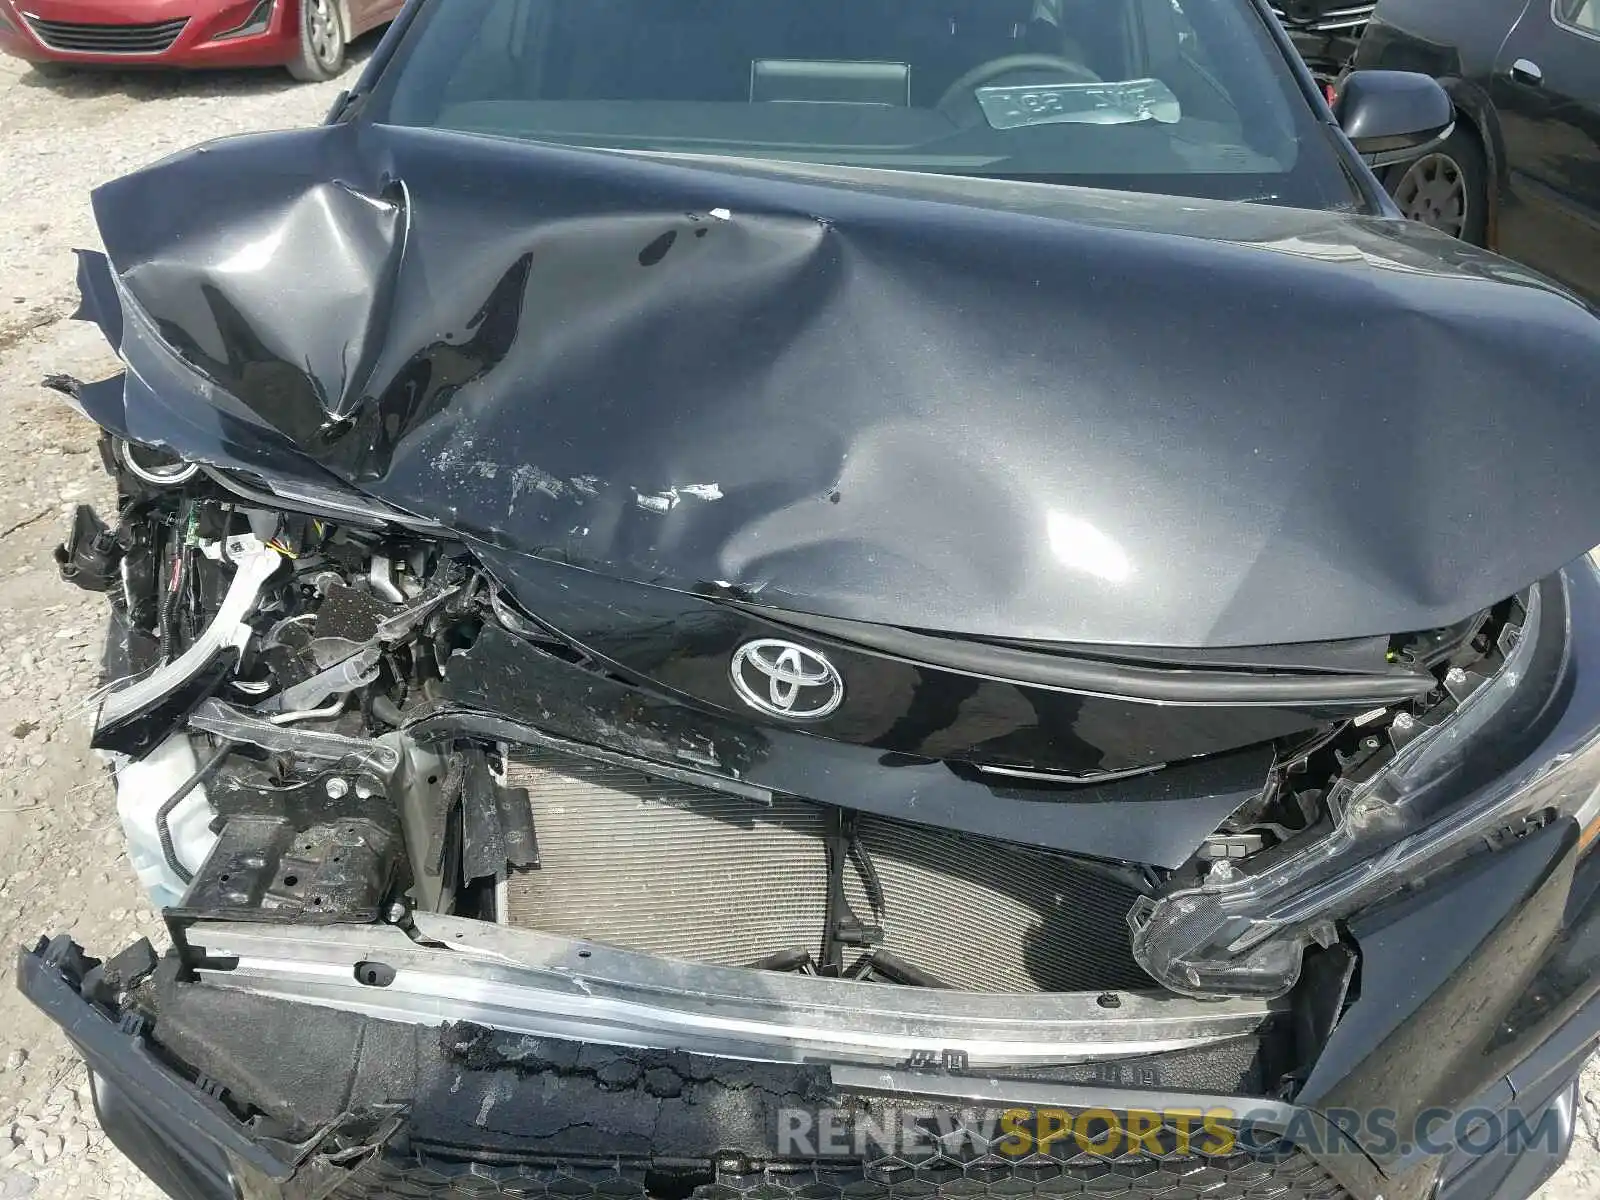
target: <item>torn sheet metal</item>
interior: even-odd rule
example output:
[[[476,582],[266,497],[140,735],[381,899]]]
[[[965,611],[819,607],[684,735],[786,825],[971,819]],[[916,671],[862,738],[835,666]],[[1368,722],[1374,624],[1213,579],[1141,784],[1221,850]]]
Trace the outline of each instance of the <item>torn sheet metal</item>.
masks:
[[[634,581],[693,591],[718,580],[780,609],[983,636],[1186,647],[1319,641],[1442,626],[1497,601],[1600,541],[1600,433],[1581,417],[1600,366],[1600,322],[1572,298],[1491,256],[1402,223],[1250,205],[814,166],[779,167],[568,149],[495,138],[355,124],[216,142],[102,187],[94,201],[112,270],[85,259],[85,308],[119,345],[128,368],[116,429],[209,463],[351,488],[513,554],[542,556]],[[109,393],[89,386],[81,403],[107,406]]]

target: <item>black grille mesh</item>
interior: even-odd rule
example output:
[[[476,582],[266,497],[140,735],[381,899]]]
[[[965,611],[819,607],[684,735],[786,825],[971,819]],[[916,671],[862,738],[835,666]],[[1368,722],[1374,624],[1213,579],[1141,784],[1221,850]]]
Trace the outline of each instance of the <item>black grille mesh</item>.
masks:
[[[153,54],[163,52],[171,47],[188,23],[186,18],[146,24],[109,24],[64,22],[27,17],[28,23],[42,42],[50,48],[63,51],[105,54]]]
[[[511,924],[691,961],[740,966],[786,950],[820,951],[826,901],[825,811],[812,803],[780,797],[768,805],[644,777],[632,771],[539,751],[517,750],[508,766],[509,781],[530,790],[543,866],[513,878],[508,893]],[[862,815],[858,834],[881,883],[883,949],[954,986],[965,990],[1011,992],[1137,989],[1154,986],[1132,960],[1125,917],[1136,895],[1130,887],[1069,858],[1020,846]],[[863,874],[853,862],[844,875],[847,894],[858,917],[872,920],[873,906]]]
[[[637,1200],[665,1196],[704,1200],[963,1200],[1094,1197],[1111,1200],[1348,1200],[1348,1194],[1312,1158],[1292,1149],[1210,1157],[1146,1156],[1108,1161],[1085,1156],[1067,1159],[1035,1157],[1018,1162],[989,1156],[964,1162],[941,1158],[916,1166],[892,1158],[849,1168],[717,1172],[713,1183],[626,1167],[508,1167],[437,1160],[384,1158],[369,1162],[336,1192],[337,1200],[428,1200],[462,1197],[525,1197],[570,1200]]]

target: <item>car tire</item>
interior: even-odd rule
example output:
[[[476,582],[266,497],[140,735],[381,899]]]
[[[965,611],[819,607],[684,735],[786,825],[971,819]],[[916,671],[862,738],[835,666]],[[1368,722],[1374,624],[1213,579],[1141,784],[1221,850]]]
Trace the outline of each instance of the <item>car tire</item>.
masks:
[[[339,0],[299,0],[300,8],[299,54],[288,65],[289,72],[295,79],[305,82],[322,82],[334,78],[343,70],[346,60],[346,34]]]
[[[1434,150],[1411,163],[1398,164],[1385,170],[1382,182],[1405,216],[1481,247],[1487,240],[1489,191],[1486,157],[1475,130],[1459,119],[1449,137]]]

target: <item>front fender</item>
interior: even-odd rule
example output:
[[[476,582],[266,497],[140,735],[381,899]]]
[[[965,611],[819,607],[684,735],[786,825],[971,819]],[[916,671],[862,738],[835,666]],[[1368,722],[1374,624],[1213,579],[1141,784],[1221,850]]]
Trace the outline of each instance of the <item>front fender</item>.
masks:
[[[1458,76],[1442,76],[1438,81],[1450,97],[1459,115],[1467,120],[1477,132],[1485,157],[1488,173],[1486,245],[1490,249],[1498,249],[1498,222],[1509,181],[1509,170],[1503,134],[1496,110],[1489,95],[1481,85],[1469,79]]]

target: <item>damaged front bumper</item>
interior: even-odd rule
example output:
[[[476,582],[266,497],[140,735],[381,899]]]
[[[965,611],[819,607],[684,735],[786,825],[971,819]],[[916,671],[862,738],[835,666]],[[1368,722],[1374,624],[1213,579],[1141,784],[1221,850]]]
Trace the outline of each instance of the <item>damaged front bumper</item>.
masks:
[[[1557,824],[1362,918],[1353,929],[1364,962],[1359,992],[1290,1103],[1278,1100],[1275,1069],[1316,1014],[1241,1000],[1202,1005],[1134,993],[1033,998],[961,996],[949,1007],[934,989],[880,987],[874,1004],[846,981],[698,970],[672,979],[670,963],[587,944],[442,917],[419,917],[413,927],[337,926],[287,932],[222,924],[179,927],[177,949],[159,962],[146,944],[98,965],[63,936],[20,956],[21,990],[58,1023],[90,1065],[100,1117],[115,1143],[174,1197],[328,1197],[500,1195],[742,1197],[1053,1195],[1523,1198],[1559,1167],[1572,1138],[1577,1074],[1600,1040],[1600,861],[1580,855],[1571,823]]]

